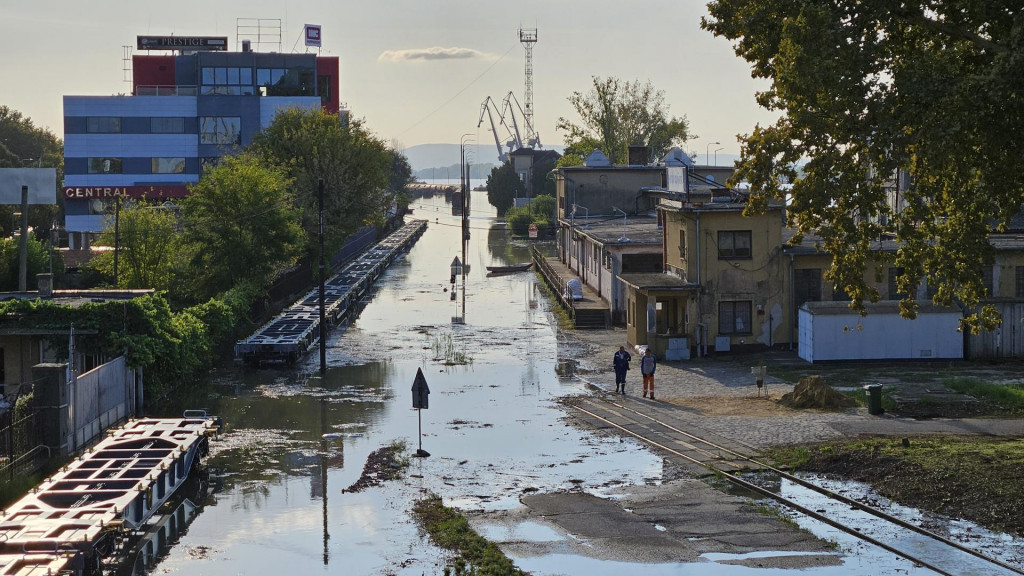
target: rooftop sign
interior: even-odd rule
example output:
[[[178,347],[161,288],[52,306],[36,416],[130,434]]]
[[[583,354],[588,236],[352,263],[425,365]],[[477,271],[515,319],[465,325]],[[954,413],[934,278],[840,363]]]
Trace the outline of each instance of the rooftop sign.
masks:
[[[193,51],[201,50],[208,51],[227,51],[227,37],[185,36],[137,36],[137,50],[170,50]]]

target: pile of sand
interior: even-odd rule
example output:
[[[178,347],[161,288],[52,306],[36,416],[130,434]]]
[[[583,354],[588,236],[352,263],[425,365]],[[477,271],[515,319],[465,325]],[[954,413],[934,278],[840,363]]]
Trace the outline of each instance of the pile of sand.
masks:
[[[801,379],[795,387],[793,391],[782,396],[779,403],[785,406],[796,409],[805,409],[810,408],[826,410],[841,410],[857,406],[857,401],[833,389],[819,376],[809,376]]]

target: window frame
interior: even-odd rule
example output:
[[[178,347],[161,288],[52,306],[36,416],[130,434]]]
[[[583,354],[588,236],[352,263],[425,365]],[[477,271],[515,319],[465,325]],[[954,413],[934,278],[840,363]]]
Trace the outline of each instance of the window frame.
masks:
[[[185,157],[153,157],[151,160],[151,174],[186,174],[186,161]],[[165,165],[169,165],[172,169],[171,170],[159,169]]]
[[[749,336],[753,334],[753,304],[751,300],[724,300],[719,302],[718,313],[718,334],[732,336]],[[725,312],[727,307],[730,309],[731,325],[728,330],[724,330],[725,325],[723,321],[726,316]],[[741,307],[745,307],[745,316],[739,316],[736,311]],[[746,321],[746,324],[737,329],[737,319]]]
[[[718,247],[718,260],[729,260],[752,259],[752,230],[719,230],[717,233]],[[747,243],[746,250],[746,254],[738,253],[736,238],[745,238]],[[727,251],[723,246],[727,243],[726,238],[731,246]]]
[[[181,134],[185,133],[185,117],[150,117],[150,132],[154,134]],[[175,125],[170,127],[164,126],[158,126],[159,123],[172,123]]]
[[[86,118],[86,129],[87,133],[104,134],[113,134],[122,132],[121,117],[111,116],[92,116]]]
[[[115,157],[89,157],[87,160],[89,174],[123,174],[123,159]],[[110,161],[110,165],[112,169],[108,170],[96,169],[96,163],[101,163],[104,161]],[[112,168],[116,166],[116,170]]]
[[[205,145],[241,145],[241,117],[237,116],[201,116],[199,119],[199,143]],[[220,123],[226,120],[233,121],[232,123],[235,130],[234,135],[227,131],[220,130]],[[212,131],[207,131],[208,123],[218,128]]]

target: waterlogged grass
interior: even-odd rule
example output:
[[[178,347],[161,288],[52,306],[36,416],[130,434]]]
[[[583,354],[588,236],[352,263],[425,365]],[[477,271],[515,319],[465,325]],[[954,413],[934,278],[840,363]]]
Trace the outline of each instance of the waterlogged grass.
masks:
[[[556,318],[558,327],[563,330],[570,330],[575,328],[575,323],[567,310],[558,303],[558,299],[544,279],[541,273],[535,270],[535,275],[537,279],[537,285],[544,296],[548,299],[551,304],[550,309]]]
[[[1024,384],[1017,383],[1011,384],[992,384],[979,377],[953,377],[943,380],[943,384],[948,388],[957,392],[971,396],[980,400],[986,400],[996,404],[1000,407],[1011,412],[1024,413]]]
[[[446,366],[473,364],[473,358],[460,350],[450,333],[445,335],[432,337],[431,345],[435,360],[441,361]]]
[[[786,447],[773,450],[770,454],[777,464],[799,470],[834,475],[871,484],[879,493],[904,505],[973,521],[990,528],[1019,535],[1024,533],[1024,477],[1024,438],[928,437],[924,438],[873,438],[854,442],[834,443],[806,447]]]
[[[444,576],[519,576],[528,574],[515,566],[513,562],[504,555],[498,547],[475,532],[470,526],[466,518],[454,509],[444,506],[440,496],[431,493],[425,498],[416,502],[413,509],[415,517],[437,546],[456,552],[456,556],[444,570]]]

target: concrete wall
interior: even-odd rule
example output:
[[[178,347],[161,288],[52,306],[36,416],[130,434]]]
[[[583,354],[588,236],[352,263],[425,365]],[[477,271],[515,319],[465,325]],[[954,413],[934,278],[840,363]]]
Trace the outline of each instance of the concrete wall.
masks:
[[[653,186],[662,187],[665,175],[665,167],[622,167],[592,168],[573,167],[562,169],[556,187],[558,198],[558,216],[569,219],[573,203],[587,208],[587,214],[591,217],[603,215],[610,216],[618,214],[612,207],[617,208],[631,214],[638,212],[645,213],[654,208],[654,202],[648,199],[641,199],[638,207],[637,198],[641,188]]]

